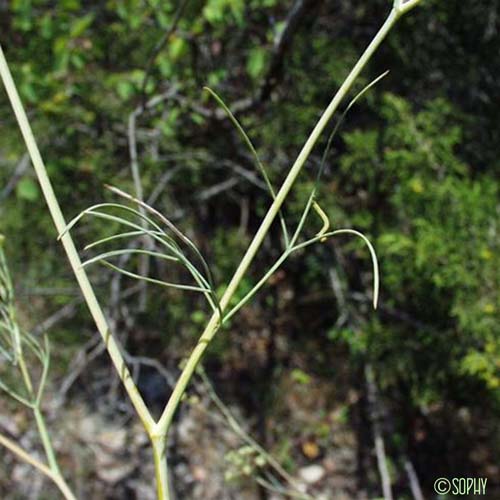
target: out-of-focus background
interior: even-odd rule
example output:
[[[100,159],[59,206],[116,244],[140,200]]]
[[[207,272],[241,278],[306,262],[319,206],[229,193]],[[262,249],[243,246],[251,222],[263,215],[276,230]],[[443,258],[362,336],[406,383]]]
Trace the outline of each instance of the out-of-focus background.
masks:
[[[353,107],[333,142],[317,197],[333,228],[348,227],[362,231],[374,244],[380,261],[381,295],[378,311],[371,310],[373,272],[364,243],[344,235],[296,254],[270,280],[266,287],[219,333],[204,362],[207,379],[197,375],[177,417],[168,452],[178,499],[279,499],[285,478],[246,446],[241,430],[250,433],[313,498],[374,498],[382,496],[380,469],[389,475],[394,498],[436,497],[432,486],[437,477],[487,477],[487,498],[500,498],[500,298],[500,205],[499,192],[500,6],[496,1],[428,1],[399,22],[358,82],[352,96],[385,70],[391,71]],[[271,201],[252,156],[229,120],[202,86],[211,86],[237,115],[256,147],[275,187],[280,184],[320,114],[390,10],[391,1],[251,0],[129,0],[79,1],[4,0],[0,2],[0,41],[9,62],[67,219],[101,201],[121,201],[103,187],[108,183],[134,194],[133,166],[139,170],[144,198],[193,239],[211,265],[219,294],[230,277]],[[51,371],[44,406],[65,475],[81,498],[153,499],[153,473],[148,444],[103,349],[58,242],[3,88],[0,94],[0,226],[15,283],[21,323],[36,333],[48,331],[52,348]],[[88,270],[146,400],[159,413],[184,359],[208,319],[209,309],[200,294],[147,286],[96,264]],[[0,456],[0,498],[56,498],[58,493],[31,469],[2,449]],[[4,396],[0,397],[0,430],[36,454],[41,452],[28,412]],[[324,134],[284,207],[284,216],[293,228],[314,184],[327,138]],[[242,298],[284,249],[276,223],[237,294]],[[115,224],[88,218],[72,232],[85,259],[95,254],[84,245],[119,231]],[[184,279],[186,274],[152,260],[147,275],[163,279]],[[304,231],[312,237],[322,226],[313,214]],[[142,262],[131,258],[126,269],[136,273]]]

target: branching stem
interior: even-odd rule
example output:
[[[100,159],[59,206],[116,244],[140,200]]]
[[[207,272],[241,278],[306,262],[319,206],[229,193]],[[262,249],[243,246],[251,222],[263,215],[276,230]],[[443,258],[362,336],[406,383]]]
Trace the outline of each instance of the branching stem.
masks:
[[[36,142],[29,122],[11,74],[1,46],[0,47],[0,74],[17,120],[37,176],[55,226],[59,234],[64,233],[61,240],[74,274],[77,280],[88,307],[99,331],[106,345],[108,352],[129,396],[131,401],[146,429],[150,429],[154,421],[139,392],[133,380],[125,363],[118,344],[109,328],[107,321],[95,295],[93,288],[83,267],[71,236],[68,232],[64,232],[66,228],[66,223]]]
[[[34,467],[54,482],[61,492],[66,500],[76,500],[76,498],[73,494],[62,476],[54,471],[46,465],[33,457],[14,442],[0,433],[0,444],[9,450],[22,460]]]
[[[359,59],[320,118],[299,154],[269,209],[251,243],[242,259],[220,301],[220,309],[224,312],[258,251],[288,194],[320,136],[340,104],[350,90],[354,82],[401,15],[417,4],[421,0],[412,0],[401,5],[396,1],[393,8],[380,29]],[[187,362],[182,372],[160,419],[154,428],[160,434],[167,434],[174,415],[189,382],[208,345],[216,333],[221,322],[218,311],[212,316]]]
[[[166,500],[170,498],[167,473],[166,452],[167,437],[175,412],[179,405],[187,387],[208,345],[218,330],[223,320],[223,314],[262,244],[298,176],[322,133],[340,104],[349,92],[358,76],[365,67],[381,43],[399,18],[418,4],[421,0],[394,0],[393,7],[387,19],[359,59],[320,118],[303,147],[271,205],[259,228],[227,287],[216,310],[211,317],[197,344],[188,359],[159,421],[155,422],[144,402],[127,368],[118,344],[109,328],[107,321],[94,293],[92,286],[83,267],[63,216],[37,145],[2,50],[0,45],[0,73],[24,139],[50,212],[72,268],[86,302],[105,344],[116,370],[120,377],[131,401],[151,439],[155,463],[158,500]],[[26,461],[54,480],[68,500],[75,499],[61,475],[28,455],[14,443],[0,435],[0,442]],[[308,245],[329,235],[321,233],[321,235],[297,246],[294,237],[278,262],[278,266],[293,251]]]

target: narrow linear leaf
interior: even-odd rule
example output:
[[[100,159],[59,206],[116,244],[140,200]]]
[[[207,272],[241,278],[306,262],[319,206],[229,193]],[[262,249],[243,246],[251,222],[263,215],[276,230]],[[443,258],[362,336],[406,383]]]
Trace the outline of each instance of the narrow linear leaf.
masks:
[[[349,103],[346,108],[340,116],[328,138],[327,144],[323,153],[315,183],[300,219],[299,223],[290,243],[290,247],[293,247],[301,232],[314,201],[318,187],[326,165],[326,160],[331,149],[333,141],[337,134],[349,111],[362,96],[382,79],[389,74],[389,70],[387,70],[373,80],[362,89]]]
[[[125,249],[121,250],[116,250],[103,253],[96,256],[82,263],[82,268],[92,264],[100,261],[105,260],[110,257],[114,257],[124,255],[132,255],[137,254],[142,255],[146,255],[161,259],[170,261],[179,262],[179,259],[176,257],[158,252],[151,251],[140,249]]]
[[[121,233],[100,239],[85,246],[83,250],[88,250],[92,248],[100,245],[106,243],[119,239],[133,238],[137,236],[143,236],[153,234],[160,235],[164,234],[161,232],[157,232],[151,231],[148,233],[146,233],[142,230],[138,231],[132,231]]]
[[[328,230],[330,226],[330,222],[328,217],[326,214],[316,201],[313,201],[313,207],[321,219],[323,223],[323,225],[319,232],[315,235],[320,238],[320,242],[323,242],[327,240],[324,236],[324,235]]]
[[[351,229],[338,229],[313,238],[297,245],[290,251],[296,251],[302,249],[323,239],[342,234],[351,234],[360,238],[364,241],[368,248],[371,256],[373,272],[373,306],[376,310],[378,303],[380,283],[378,259],[374,248],[368,238],[361,232]]]
[[[219,310],[220,318],[222,318],[222,311],[217,297],[214,291],[215,289],[215,285],[212,272],[207,262],[192,240],[191,240],[185,235],[167,218],[160,212],[143,201],[110,185],[106,185],[106,188],[118,195],[135,203],[157,217],[162,222],[183,242],[192,250],[200,261],[205,271],[209,283],[212,290],[212,297],[216,302],[218,310]]]
[[[169,287],[182,290],[198,292],[209,293],[210,289],[203,288],[190,285],[172,283],[159,280],[152,278],[142,276],[131,272],[121,268],[105,260],[102,260],[99,262],[108,267],[129,277],[140,280],[166,287]]]
[[[252,142],[242,126],[220,96],[212,89],[206,86],[204,88],[217,102],[225,112],[237,130],[240,134],[255,160],[256,164],[262,175],[273,200],[276,198],[276,194],[265,168]],[[286,246],[288,245],[289,241],[288,231],[281,209],[278,215],[279,215]]]

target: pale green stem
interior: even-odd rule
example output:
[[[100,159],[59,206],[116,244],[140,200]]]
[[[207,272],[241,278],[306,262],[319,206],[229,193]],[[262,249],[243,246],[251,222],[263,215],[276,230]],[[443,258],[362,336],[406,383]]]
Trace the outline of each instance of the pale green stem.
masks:
[[[237,435],[257,452],[264,457],[266,461],[282,478],[288,482],[291,487],[297,488],[294,478],[287,473],[276,459],[269,453],[256,441],[246,432],[228,408],[219,397],[211,383],[203,368],[199,368],[198,372],[207,389],[212,400]],[[304,500],[312,500],[312,497],[307,495],[303,495]]]
[[[401,5],[395,3],[388,17],[382,26],[345,80],[314,128],[293,165],[261,224],[220,301],[220,307],[223,312],[229,303],[267,234],[282,205],[317,141],[341,102],[349,92],[353,84],[374,53],[403,12]],[[171,395],[162,415],[155,427],[155,432],[166,434],[169,428],[176,410],[190,380],[208,345],[218,329],[221,320],[218,313],[214,313],[208,323],[198,342],[191,354]]]
[[[301,500],[308,500],[312,498],[309,495],[295,492],[279,486],[274,485],[262,477],[258,476],[256,479],[257,483],[268,490],[279,494],[286,497],[295,498]]]
[[[154,460],[157,495],[158,500],[169,500],[170,496],[167,465],[166,450],[167,443],[166,442],[166,435],[160,435],[156,436],[152,436],[151,441],[153,450]]]
[[[4,84],[21,131],[48,207],[58,233],[63,235],[61,239],[69,261],[91,314],[102,337],[117,372],[121,379],[133,405],[148,432],[155,423],[138,390],[125,363],[116,340],[110,330],[103,312],[98,302],[85,270],[82,268],[81,261],[73,241],[69,232],[65,232],[66,224],[32,131],[25,111],[23,107],[1,46],[0,47],[0,75]]]
[[[55,474],[62,476],[55,455],[48,431],[46,427],[44,418],[39,407],[39,402],[36,402],[32,408],[41,440],[43,445],[48,462],[51,469]],[[19,364],[25,385],[30,394],[34,399],[34,392],[30,376],[26,366],[24,357],[20,351],[19,360]]]
[[[394,7],[383,25],[354,67],[323,114],[306,142],[274,200],[221,299],[219,311],[214,312],[185,366],[159,421],[155,423],[128,371],[118,346],[112,334],[86,274],[83,268],[75,246],[69,233],[65,233],[61,239],[71,265],[93,318],[106,344],[107,349],[117,371],[136,410],[151,438],[154,453],[158,498],[162,500],[169,500],[169,495],[166,456],[166,437],[175,412],[190,380],[207,346],[220,326],[221,312],[225,310],[261,245],[289,192],[321,134],[339,105],[351,88],[356,79],[396,21],[401,15],[417,5],[420,0],[411,0],[405,3],[395,0]],[[48,206],[58,232],[62,234],[67,226],[56,198],[26,115],[15,86],[2,50],[0,45],[0,73],[13,108]],[[74,498],[70,492],[66,492],[66,498]],[[64,493],[64,485],[57,484]]]
[[[372,259],[374,275],[374,288],[373,301],[375,310],[378,302],[379,280],[379,275],[378,264],[375,251],[368,239],[360,232],[350,229],[340,229],[333,231],[319,234],[312,238],[299,244],[295,244],[296,239],[295,234],[291,242],[292,246],[284,251],[284,252],[275,262],[263,276],[254,286],[228,313],[224,315],[222,323],[225,324],[262,288],[269,279],[291,254],[306,247],[318,242],[322,242],[329,237],[342,234],[351,234],[361,238],[368,247]]]
[[[226,314],[223,317],[222,323],[225,324],[252,298],[269,279],[291,254],[293,250],[287,249],[274,263],[264,275],[244,297]]]
[[[35,418],[39,433],[45,452],[49,465],[52,471],[56,474],[62,476],[59,466],[57,462],[52,444],[45,422],[45,420],[38,406],[36,406],[33,410]]]
[[[17,350],[17,356],[20,370],[22,375],[23,381],[27,390],[30,395],[33,395],[33,388],[30,376],[25,361],[23,354],[23,350],[22,349],[20,341]],[[15,328],[17,329],[17,325]]]
[[[59,489],[63,495],[67,500],[77,500],[75,496],[64,479],[62,475],[54,475],[53,474],[52,479]]]
[[[61,475],[56,473],[40,461],[34,458],[15,443],[0,433],[0,444],[8,449],[22,460],[34,467],[54,482],[61,492],[66,500],[76,500],[76,498]]]
[[[53,475],[52,479],[58,484],[62,484],[68,491],[70,491],[68,486],[65,481],[58,464],[43,414],[40,410],[40,399],[38,396],[35,401],[35,393],[29,371],[26,365],[26,361],[24,356],[21,342],[18,330],[19,341],[16,347],[18,356],[18,361],[23,380],[28,392],[34,401],[32,408],[39,434],[47,459],[50,469]],[[46,373],[46,364],[43,371],[40,383],[42,388],[45,381]]]

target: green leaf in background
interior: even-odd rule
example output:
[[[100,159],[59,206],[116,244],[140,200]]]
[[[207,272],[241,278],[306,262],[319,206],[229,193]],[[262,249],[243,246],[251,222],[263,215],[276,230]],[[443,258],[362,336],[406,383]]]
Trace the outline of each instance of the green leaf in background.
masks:
[[[266,55],[267,53],[265,49],[261,47],[255,47],[250,51],[247,62],[246,67],[249,74],[253,79],[257,79],[263,72],[266,65],[266,61],[267,59]]]
[[[18,182],[16,189],[16,196],[20,199],[32,202],[37,200],[40,194],[38,186],[34,180],[29,178],[23,178]]]
[[[206,20],[212,24],[221,23],[226,20],[228,10],[240,25],[243,23],[243,14],[245,6],[245,2],[241,0],[208,0],[208,1],[203,10],[203,14]]]
[[[70,36],[74,38],[80,37],[91,25],[94,19],[94,13],[90,13],[78,19],[71,25]]]
[[[187,49],[187,45],[183,38],[179,37],[173,37],[170,42],[169,47],[169,52],[171,59],[175,61],[179,58],[185,53]]]
[[[297,383],[302,385],[306,385],[310,383],[311,381],[311,376],[302,370],[298,369],[294,369],[291,373],[291,378]]]

